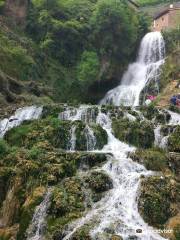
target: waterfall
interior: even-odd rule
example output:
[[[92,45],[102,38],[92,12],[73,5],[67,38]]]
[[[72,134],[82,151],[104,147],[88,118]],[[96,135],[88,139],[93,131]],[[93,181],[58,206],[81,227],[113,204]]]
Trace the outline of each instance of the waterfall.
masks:
[[[84,128],[86,139],[87,147],[87,151],[91,151],[95,150],[96,142],[96,138],[92,129],[87,125],[86,126],[85,130]]]
[[[82,105],[78,108],[75,108],[67,109],[63,112],[59,114],[59,119],[66,121],[68,120],[73,122],[77,121],[81,121],[85,123],[86,123],[86,127],[84,128],[84,132],[86,139],[87,151],[91,151],[95,150],[96,142],[96,138],[94,134],[93,129],[88,125],[90,124],[94,122],[95,122],[96,118],[95,107],[91,107],[87,105]],[[71,131],[71,137],[69,145],[70,145],[70,151],[75,151],[76,141],[76,135],[75,130],[76,132],[76,126],[72,126]]]
[[[120,85],[113,89],[109,91],[101,101],[100,104],[113,104],[117,106],[123,105],[126,106],[138,106],[140,103],[140,94],[149,83],[154,81],[158,92],[159,88],[158,87],[158,83],[160,72],[161,67],[164,62],[165,50],[165,44],[162,36],[160,32],[151,32],[146,34],[142,40],[139,51],[137,59],[135,63],[129,65],[128,70],[124,74],[121,81]]]
[[[70,142],[70,146],[68,150],[73,151],[75,151],[76,145],[76,126],[72,126],[70,131],[71,137]]]
[[[107,132],[108,138],[108,142],[102,150],[94,152],[111,153],[113,157],[109,158],[108,162],[98,169],[106,172],[111,178],[113,182],[113,189],[107,192],[105,196],[99,202],[95,203],[90,211],[83,217],[70,224],[65,236],[62,240],[70,240],[75,232],[84,225],[95,223],[90,232],[92,239],[104,239],[101,234],[105,233],[106,229],[110,228],[116,234],[120,236],[124,239],[131,239],[148,240],[163,240],[164,238],[157,234],[154,229],[144,222],[138,211],[138,194],[141,180],[141,176],[148,176],[153,175],[153,172],[146,170],[144,166],[132,161],[128,156],[128,153],[133,151],[136,149],[118,140],[113,134],[111,124],[110,114],[102,113],[99,108],[99,113],[96,119],[96,123],[101,125],[102,128]],[[136,232],[137,229],[142,229],[142,234]]]
[[[37,119],[41,116],[43,108],[42,107],[32,106],[28,106],[30,107],[25,107],[17,109],[14,115],[9,118],[9,119],[7,118],[0,121],[0,138],[4,138],[3,137],[7,131],[15,127],[20,125],[20,124],[26,120],[33,120]]]
[[[40,205],[36,207],[33,217],[32,222],[27,231],[27,240],[41,240],[43,235],[44,235],[45,225],[46,227],[46,222],[45,220],[47,215],[47,211],[50,205],[50,201],[52,190],[53,189],[48,189],[47,193],[45,195],[43,200]]]

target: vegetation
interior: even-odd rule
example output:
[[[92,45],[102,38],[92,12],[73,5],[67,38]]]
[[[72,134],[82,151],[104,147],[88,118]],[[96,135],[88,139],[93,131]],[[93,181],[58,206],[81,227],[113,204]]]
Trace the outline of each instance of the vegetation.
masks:
[[[135,146],[142,148],[149,148],[153,146],[154,140],[154,133],[152,125],[145,121],[143,122],[135,121],[133,122],[127,119],[119,119],[121,120],[115,119],[112,125],[115,136],[122,141],[126,142]]]
[[[149,23],[146,17],[136,12],[129,6],[126,1],[107,0],[89,1],[91,0],[46,1],[33,0],[31,2],[24,28],[14,28],[10,25],[6,26],[6,19],[0,28],[1,58],[0,69],[7,75],[20,80],[33,80],[37,84],[43,83],[49,88],[55,89],[52,95],[53,100],[62,101],[98,101],[97,97],[93,100],[91,94],[91,87],[101,81],[118,81],[117,76],[122,74],[124,68],[135,56],[137,47],[141,38],[148,30]],[[97,95],[98,98],[103,96]],[[95,91],[99,91],[97,87]]]
[[[168,178],[153,177],[149,177],[148,179],[143,180],[142,185],[142,189],[141,194],[139,200],[139,208],[146,222],[147,222],[151,225],[157,227],[159,227],[167,221],[169,217],[175,215],[171,206],[172,203],[177,204],[178,204],[178,198],[179,184],[174,181],[170,181],[170,183]]]
[[[132,154],[133,160],[137,161],[144,164],[145,166],[148,170],[157,171],[166,171],[168,168],[168,160],[166,152],[164,150],[156,148],[152,148],[145,150],[140,149],[136,150],[136,152]]]

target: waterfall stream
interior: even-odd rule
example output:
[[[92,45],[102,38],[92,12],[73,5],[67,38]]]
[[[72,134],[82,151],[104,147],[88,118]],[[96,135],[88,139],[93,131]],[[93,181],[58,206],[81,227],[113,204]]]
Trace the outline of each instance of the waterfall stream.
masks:
[[[53,189],[48,189],[46,194],[45,195],[43,200],[40,205],[36,207],[33,217],[32,222],[27,231],[27,240],[41,240],[43,236],[45,227],[46,227],[46,222],[45,220],[47,215],[47,211],[50,205],[50,201],[52,190]]]
[[[164,62],[165,50],[165,44],[162,36],[160,32],[151,32],[146,34],[141,43],[137,59],[135,63],[129,65],[128,70],[124,74],[122,78],[121,82],[119,86],[109,91],[101,101],[100,104],[113,104],[118,106],[122,105],[127,106],[138,106],[140,103],[140,95],[143,89],[150,83],[154,81],[156,88],[158,93],[159,90],[158,83],[160,72],[161,67]]]
[[[0,138],[4,138],[3,137],[7,131],[15,127],[20,125],[20,124],[26,120],[33,120],[37,119],[41,116],[43,108],[42,107],[32,106],[28,106],[30,107],[25,107],[17,109],[14,115],[9,118],[4,119],[1,121],[0,122]]]
[[[108,137],[108,144],[100,151],[91,151],[95,152],[111,153],[113,157],[100,169],[103,170],[110,176],[113,181],[113,189],[109,191],[105,197],[96,204],[93,207],[84,217],[76,221],[69,227],[69,231],[63,240],[71,239],[72,235],[82,226],[91,222],[92,221],[96,221],[96,226],[91,231],[91,235],[92,239],[103,239],[101,235],[104,233],[107,228],[113,229],[114,233],[121,236],[125,239],[135,236],[139,239],[144,240],[156,240],[165,239],[160,236],[150,227],[145,223],[138,212],[138,188],[139,190],[141,176],[146,176],[151,175],[154,173],[146,170],[144,166],[134,162],[128,157],[128,153],[134,151],[135,149],[115,138],[112,132],[111,121],[108,115],[101,112],[100,108],[96,121],[107,133]],[[142,233],[140,234],[135,231],[142,228]]]

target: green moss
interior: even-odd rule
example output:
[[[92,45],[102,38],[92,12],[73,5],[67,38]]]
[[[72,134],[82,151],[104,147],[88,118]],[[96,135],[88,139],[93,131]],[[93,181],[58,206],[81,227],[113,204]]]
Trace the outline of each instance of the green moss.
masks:
[[[154,104],[150,104],[149,106],[141,106],[140,109],[143,113],[144,117],[148,119],[149,120],[151,120],[159,113],[157,108],[155,108]]]
[[[49,104],[51,105],[47,105],[43,106],[42,118],[48,118],[46,117],[50,116],[54,118],[57,118],[60,112],[62,112],[64,109],[63,105],[57,104],[58,105],[54,104]]]
[[[5,138],[7,141],[8,142],[12,145],[17,146],[23,146],[24,144],[24,142],[28,133],[31,132],[32,128],[31,130],[31,125],[26,123],[25,121],[25,123],[18,127],[13,128],[6,133]]]
[[[150,177],[142,181],[141,188],[141,192],[139,200],[139,209],[145,221],[149,223],[151,225],[156,227],[160,227],[161,225],[165,224],[168,219],[173,215],[173,211],[171,211],[171,203],[174,202],[174,203],[179,201],[178,193],[179,189],[179,185],[173,180],[174,181],[170,181],[168,178],[154,177]]]
[[[72,239],[73,240],[92,240],[92,238],[90,236],[90,230],[88,225],[86,226],[85,224],[84,226],[80,228],[73,234]]]
[[[95,149],[97,149],[101,150],[104,146],[105,145],[107,144],[108,138],[106,131],[99,125],[94,125],[96,124],[92,125],[92,127],[94,134],[96,138],[96,144]]]
[[[176,126],[178,127],[175,129],[174,133],[171,134],[168,140],[168,150],[172,152],[180,152],[180,142],[179,138],[180,134],[180,126]]]
[[[156,148],[152,148],[145,150],[140,150],[142,149],[136,150],[137,151],[133,154],[132,154],[133,159],[141,163],[143,163],[148,170],[157,171],[165,171],[168,167],[168,160],[166,152],[164,150]]]
[[[93,172],[86,178],[86,182],[87,182],[89,186],[94,192],[99,193],[106,191],[112,188],[113,186],[112,180],[110,178],[106,173],[102,172]]]
[[[153,127],[150,123],[145,121],[141,122],[135,121],[134,122],[130,121],[127,119],[122,119],[120,120],[114,119],[112,125],[113,130],[116,137],[122,141],[126,142],[133,145],[137,147],[148,148],[152,147],[154,142],[154,132]]]

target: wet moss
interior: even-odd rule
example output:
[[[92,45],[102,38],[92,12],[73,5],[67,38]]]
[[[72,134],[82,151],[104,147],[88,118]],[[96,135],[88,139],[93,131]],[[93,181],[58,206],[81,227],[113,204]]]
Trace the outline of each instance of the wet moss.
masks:
[[[108,175],[104,172],[103,171],[99,172],[93,171],[95,172],[93,172],[87,177],[86,177],[85,181],[87,182],[89,186],[92,190],[93,191],[96,193],[100,193],[106,191],[110,189],[112,189],[113,185],[112,181]]]
[[[141,186],[141,192],[139,200],[139,209],[145,221],[149,223],[151,225],[156,227],[160,227],[172,216],[178,212],[174,212],[172,207],[172,203],[176,205],[179,201],[178,193],[180,186],[179,184],[172,179],[172,181],[168,178],[153,176],[143,180]]]
[[[154,132],[153,127],[151,123],[145,121],[141,122],[135,121],[134,122],[127,120],[129,119],[124,119],[120,120],[114,119],[112,125],[113,131],[116,137],[120,140],[128,143],[137,147],[144,148],[149,148],[153,146],[154,140]]]
[[[180,126],[176,126],[178,127],[176,128],[173,134],[171,134],[168,140],[168,150],[171,152],[180,152],[180,142],[179,138],[180,134]]]
[[[51,104],[43,106],[42,117],[43,118],[48,118],[46,117],[50,116],[54,118],[57,118],[59,114],[60,113],[64,111],[64,107],[62,103],[62,105],[60,104]]]
[[[131,154],[132,159],[140,163],[145,165],[145,166],[148,170],[157,171],[164,171],[169,168],[167,153],[162,149],[156,148],[152,148],[148,149],[140,149],[136,150],[136,152]]]
[[[97,149],[101,150],[104,146],[105,145],[106,145],[108,141],[108,137],[106,131],[99,125],[94,125],[96,124],[92,125],[92,128],[94,132],[94,134],[96,138],[96,144],[95,149]]]

